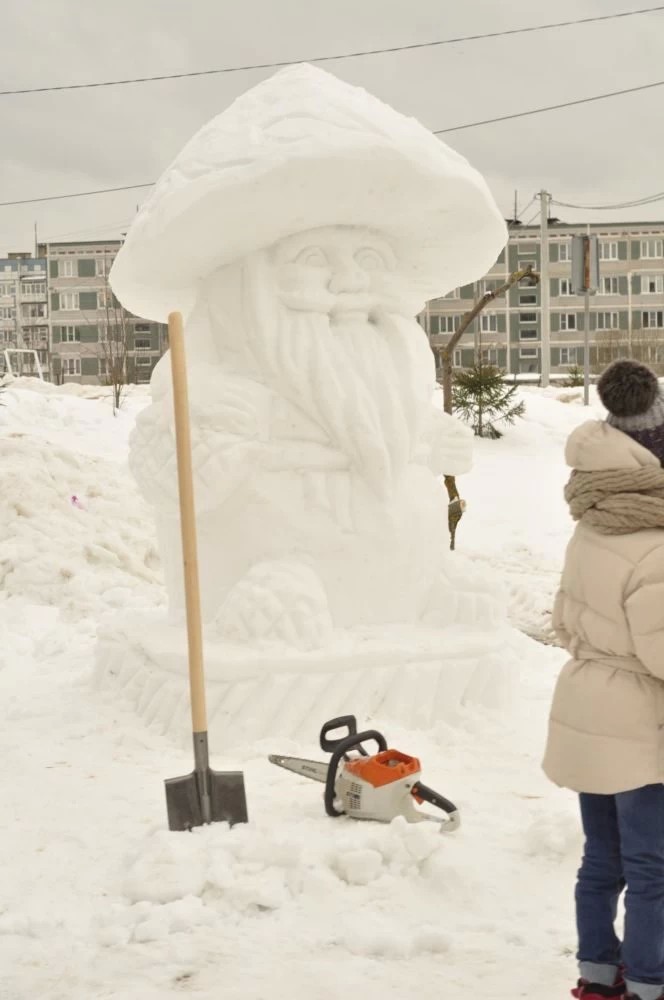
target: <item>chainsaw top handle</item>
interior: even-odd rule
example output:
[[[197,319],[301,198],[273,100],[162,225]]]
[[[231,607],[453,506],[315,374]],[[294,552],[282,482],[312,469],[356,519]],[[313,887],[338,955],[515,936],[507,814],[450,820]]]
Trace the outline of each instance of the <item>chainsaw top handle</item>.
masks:
[[[360,733],[355,732],[344,738],[334,741],[327,741],[334,743],[327,773],[324,797],[326,811],[329,816],[336,817],[343,815],[342,811],[337,810],[334,804],[335,796],[336,777],[339,764],[349,751],[356,749],[364,756],[368,755],[362,745],[365,741],[374,740],[378,747],[378,751],[382,752],[388,749],[385,737],[379,732],[375,730],[367,730]],[[350,719],[356,725],[354,717],[344,717],[340,719],[335,719],[325,725],[321,734],[321,747],[323,743],[323,736],[327,727],[338,728],[342,725],[349,724]],[[332,722],[338,724],[333,726]]]

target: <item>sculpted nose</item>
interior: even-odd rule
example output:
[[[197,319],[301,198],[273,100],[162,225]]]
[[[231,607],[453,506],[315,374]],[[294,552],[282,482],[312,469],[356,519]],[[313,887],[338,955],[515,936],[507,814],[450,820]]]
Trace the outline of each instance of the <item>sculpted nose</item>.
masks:
[[[366,291],[369,287],[369,276],[366,271],[354,263],[349,263],[348,265],[336,268],[329,282],[329,290],[334,294],[340,294]]]

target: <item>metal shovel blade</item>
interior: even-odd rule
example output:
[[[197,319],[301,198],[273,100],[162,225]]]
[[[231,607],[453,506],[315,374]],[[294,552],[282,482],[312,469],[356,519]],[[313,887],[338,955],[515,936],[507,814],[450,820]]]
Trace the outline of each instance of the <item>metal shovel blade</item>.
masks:
[[[183,831],[212,822],[226,822],[231,825],[248,822],[248,814],[243,772],[217,772],[209,768],[202,772],[194,771],[188,775],[165,780],[168,821],[170,831]]]

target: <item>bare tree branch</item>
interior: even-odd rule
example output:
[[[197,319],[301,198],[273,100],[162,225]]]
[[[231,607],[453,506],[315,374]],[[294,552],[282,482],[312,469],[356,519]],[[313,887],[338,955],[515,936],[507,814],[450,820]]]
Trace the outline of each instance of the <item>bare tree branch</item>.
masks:
[[[491,301],[504,296],[512,287],[527,279],[530,285],[539,284],[539,274],[533,270],[532,264],[511,273],[506,282],[494,290],[488,291],[474,303],[470,310],[462,318],[458,328],[451,337],[448,343],[441,348],[436,349],[442,371],[440,380],[443,391],[443,403],[445,412],[451,414],[453,409],[452,402],[453,358],[455,348],[473,321]],[[455,550],[456,532],[466,506],[457,489],[455,477],[445,475],[444,480],[449,499],[448,512],[448,526],[450,534],[450,549]]]

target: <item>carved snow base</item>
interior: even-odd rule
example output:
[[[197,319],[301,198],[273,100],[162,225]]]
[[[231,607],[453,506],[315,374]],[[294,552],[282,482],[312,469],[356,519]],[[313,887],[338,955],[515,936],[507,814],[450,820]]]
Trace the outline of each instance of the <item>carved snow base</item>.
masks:
[[[340,632],[324,650],[306,652],[275,646],[258,650],[224,641],[205,641],[209,739],[216,751],[245,746],[268,736],[315,742],[322,722],[337,715],[353,713],[362,725],[377,716],[409,728],[424,729],[442,721],[452,721],[460,707],[472,704],[502,709],[512,700],[520,655],[517,636],[509,627],[472,634],[460,629],[440,630],[391,627]],[[189,745],[191,725],[189,707],[185,632],[155,615],[151,620],[144,615],[109,622],[99,630],[95,672],[100,685],[114,688],[122,698],[130,701],[148,725],[155,725],[180,745]]]

